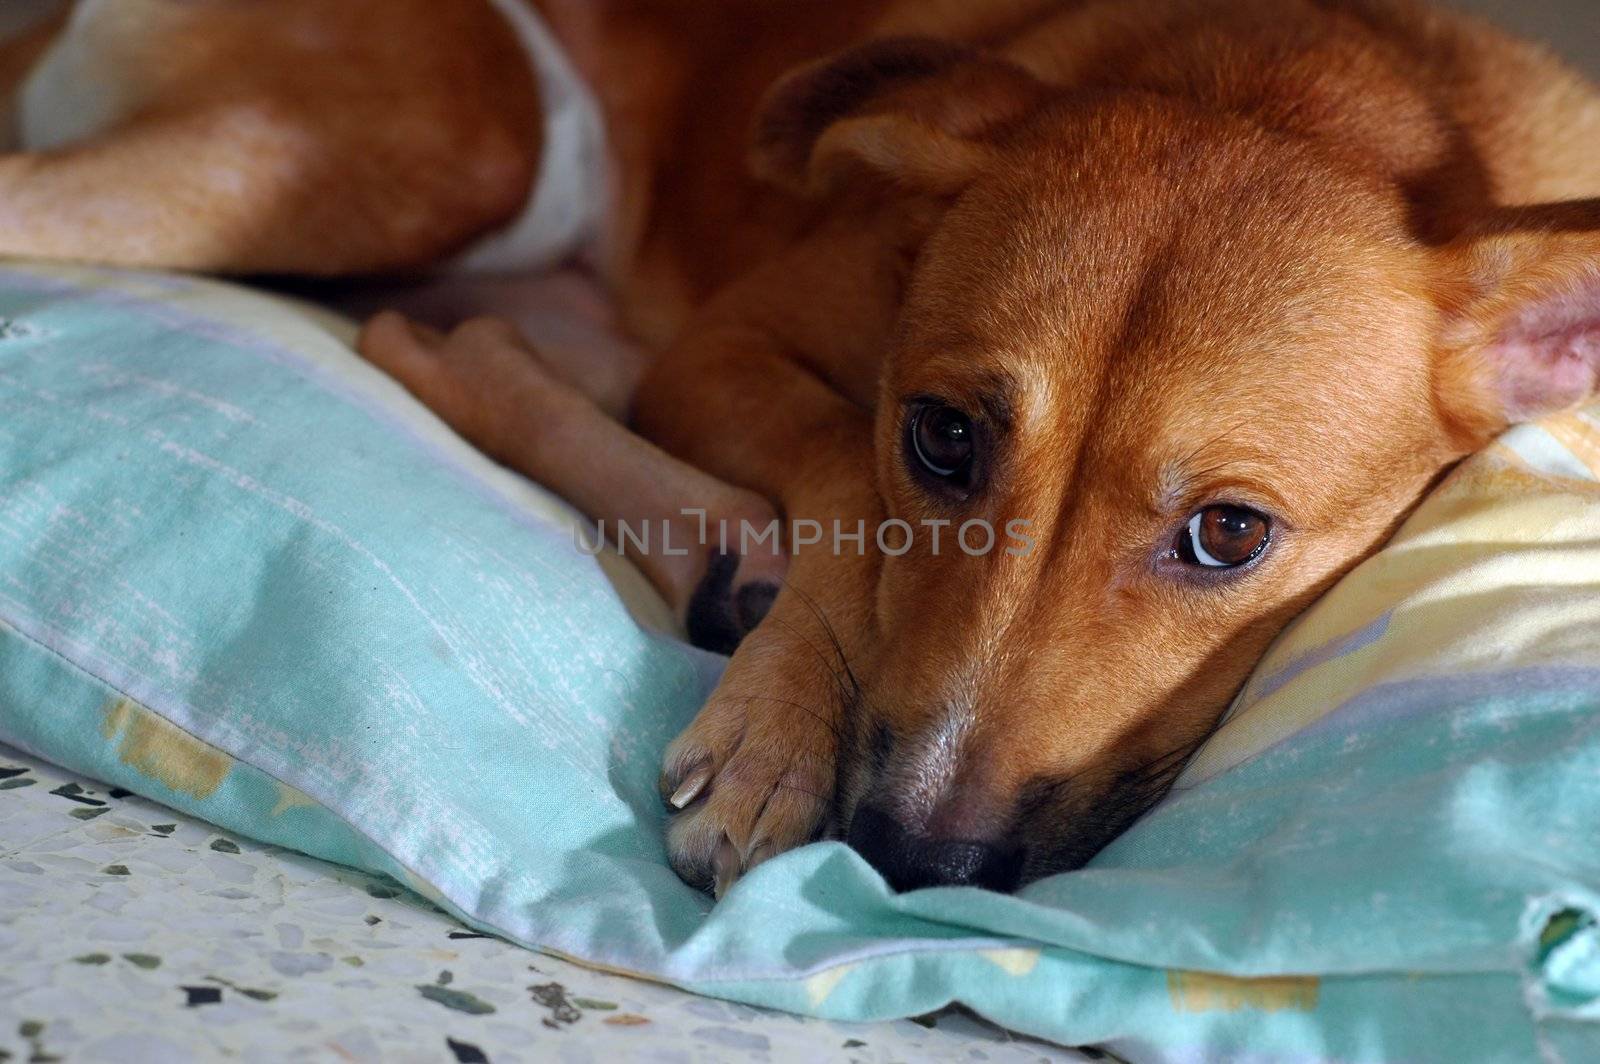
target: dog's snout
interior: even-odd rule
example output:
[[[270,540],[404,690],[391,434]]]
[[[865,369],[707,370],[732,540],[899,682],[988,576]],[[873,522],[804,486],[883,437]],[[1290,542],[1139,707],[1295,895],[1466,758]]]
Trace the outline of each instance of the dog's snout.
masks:
[[[976,886],[1001,891],[1013,890],[1019,883],[1021,867],[1020,853],[987,841],[933,838],[910,829],[885,812],[870,806],[856,809],[846,841],[873,865],[896,891],[906,891],[929,886]]]

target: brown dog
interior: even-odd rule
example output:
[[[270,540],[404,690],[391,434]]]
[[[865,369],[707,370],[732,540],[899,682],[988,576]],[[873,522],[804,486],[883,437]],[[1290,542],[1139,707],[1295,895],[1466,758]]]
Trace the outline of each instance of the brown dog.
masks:
[[[370,325],[362,348],[473,440],[604,518],[673,514],[682,503],[759,523],[771,516],[868,529],[868,549],[789,546],[786,584],[736,652],[719,691],[666,757],[673,865],[690,881],[723,887],[744,870],[831,827],[901,886],[970,882],[1002,888],[1082,863],[1158,798],[1284,623],[1381,544],[1440,474],[1512,422],[1571,406],[1595,392],[1600,366],[1600,94],[1542,52],[1472,20],[1389,0],[891,0],[802,5],[726,0],[541,0],[539,7],[602,100],[615,187],[596,258],[632,336],[660,351],[635,394],[631,421],[649,444],[602,420],[571,368],[546,363],[507,328],[479,321],[447,337],[387,315]],[[489,0],[116,1],[162,17],[103,37],[121,72],[119,103],[87,140],[0,160],[0,251],[149,265],[320,273],[409,267],[456,251],[516,212],[541,162],[540,90]],[[733,563],[704,552],[646,561],[659,585],[718,638],[742,635],[760,617],[785,561],[755,552]],[[967,523],[1023,528],[1031,550],[955,550],[949,537]],[[942,552],[922,534],[902,553],[872,549],[882,521],[947,530]]]

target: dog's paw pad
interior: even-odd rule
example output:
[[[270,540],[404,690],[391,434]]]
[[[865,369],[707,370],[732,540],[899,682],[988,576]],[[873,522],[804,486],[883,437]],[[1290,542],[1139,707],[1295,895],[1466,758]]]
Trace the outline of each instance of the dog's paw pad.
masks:
[[[731,655],[745,636],[761,622],[770,610],[779,592],[778,580],[755,576],[743,580],[744,570],[757,568],[752,561],[730,553],[717,552],[711,555],[707,571],[694,591],[686,610],[686,628],[691,644],[718,653]]]
[[[736,617],[745,632],[753,630],[769,613],[779,591],[778,583],[766,581],[756,581],[745,585],[737,590],[734,601]]]

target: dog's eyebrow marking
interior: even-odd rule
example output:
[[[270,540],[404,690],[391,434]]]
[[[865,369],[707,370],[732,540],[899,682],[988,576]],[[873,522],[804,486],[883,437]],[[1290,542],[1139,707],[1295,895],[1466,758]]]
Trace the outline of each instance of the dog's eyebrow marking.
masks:
[[[1200,461],[1203,451],[1221,441],[1220,437],[1198,446],[1183,457],[1169,460],[1161,466],[1153,499],[1159,512],[1173,511],[1189,501],[1200,482],[1226,476],[1227,471],[1236,464],[1230,461]]]
[[[1159,515],[1176,510],[1187,497],[1192,480],[1191,474],[1178,461],[1170,461],[1162,465],[1152,498],[1154,512]]]
[[[1016,421],[1015,396],[1018,390],[1018,382],[1011,373],[1000,371],[988,371],[979,375],[974,395],[986,418],[1000,432],[1010,432]]]
[[[1174,510],[1187,500],[1198,481],[1229,477],[1230,471],[1234,471],[1243,479],[1249,479],[1249,474],[1261,468],[1258,461],[1247,455],[1219,459],[1215,457],[1207,459],[1206,454],[1219,448],[1227,441],[1233,430],[1230,426],[1199,441],[1180,456],[1167,460],[1161,467],[1153,495],[1153,500],[1158,511],[1163,513]]]
[[[937,398],[967,408],[969,413],[980,413],[985,420],[1001,433],[1009,432],[1017,420],[1016,396],[1022,391],[1018,378],[1008,370],[985,369],[974,371],[967,360],[939,360],[931,366],[934,374],[930,386],[920,390],[925,398]]]
[[[1236,485],[1236,490],[1223,490],[1222,494],[1238,503],[1268,506],[1281,516],[1289,508],[1272,485],[1273,467],[1264,459],[1251,455],[1198,465],[1190,464],[1199,456],[1197,450],[1186,459],[1170,460],[1162,465],[1150,499],[1157,514],[1170,514],[1197,501],[1195,493],[1199,484],[1225,482]]]
[[[988,420],[1002,433],[1008,433],[1013,427],[1015,420],[1015,409],[1009,394],[996,392],[985,392],[979,395],[979,401]]]

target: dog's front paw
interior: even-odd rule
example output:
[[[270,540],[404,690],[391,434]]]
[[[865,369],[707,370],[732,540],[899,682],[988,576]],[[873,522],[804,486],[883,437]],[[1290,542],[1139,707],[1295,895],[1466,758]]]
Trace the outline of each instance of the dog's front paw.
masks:
[[[770,668],[773,648],[749,646],[734,660],[726,677],[693,723],[667,750],[661,782],[662,796],[675,811],[666,839],[673,869],[688,883],[721,896],[738,877],[774,855],[816,839],[823,828],[831,806],[835,775],[837,707],[825,704],[783,670]]]

